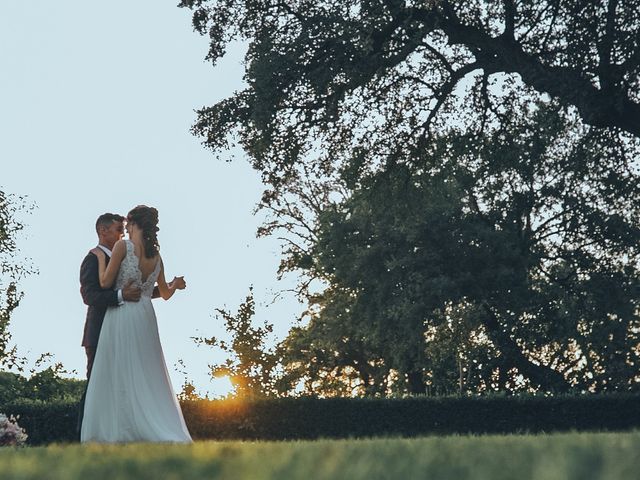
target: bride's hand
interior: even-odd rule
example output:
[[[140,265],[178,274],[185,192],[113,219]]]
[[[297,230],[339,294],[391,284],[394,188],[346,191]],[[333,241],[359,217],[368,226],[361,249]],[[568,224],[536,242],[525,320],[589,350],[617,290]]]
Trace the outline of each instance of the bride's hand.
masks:
[[[92,249],[91,248],[90,253],[92,253],[98,257],[98,259],[105,256],[105,252],[101,249],[98,247],[96,247]]]
[[[173,286],[171,287],[179,290],[181,290],[186,288],[186,283],[183,276],[179,276],[181,277],[174,277],[174,279],[169,284]]]

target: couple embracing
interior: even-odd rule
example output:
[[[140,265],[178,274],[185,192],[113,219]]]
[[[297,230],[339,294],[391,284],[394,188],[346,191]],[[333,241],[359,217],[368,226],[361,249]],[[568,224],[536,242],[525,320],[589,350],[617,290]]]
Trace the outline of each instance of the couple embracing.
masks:
[[[159,336],[152,298],[159,295],[167,301],[177,290],[185,288],[184,278],[176,277],[167,284],[157,238],[158,213],[156,209],[141,205],[131,210],[125,218],[119,215],[107,214],[100,216],[95,224],[100,244],[88,253],[82,264],[80,273],[81,293],[88,310],[82,344],[87,354],[87,388],[80,406],[79,433],[81,442],[192,442],[168,374]],[[122,240],[125,222],[129,239]]]

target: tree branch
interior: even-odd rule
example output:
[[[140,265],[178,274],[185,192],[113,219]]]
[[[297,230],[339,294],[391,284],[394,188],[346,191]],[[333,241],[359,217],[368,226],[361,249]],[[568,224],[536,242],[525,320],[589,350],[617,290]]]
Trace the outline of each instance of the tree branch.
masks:
[[[516,13],[516,8],[513,0],[503,0],[503,4],[505,20],[505,28],[502,36],[506,39],[510,40],[515,41],[514,32],[515,17]]]
[[[450,44],[457,44],[466,46],[475,54],[477,67],[494,72],[518,73],[524,82],[540,92],[545,92],[560,99],[566,104],[575,105],[585,122],[597,127],[617,127],[640,138],[640,105],[634,102],[620,92],[616,95],[597,89],[580,70],[562,66],[550,66],[542,64],[539,58],[524,51],[518,42],[500,37],[493,37],[478,28],[461,23],[450,7],[444,16],[434,9],[410,9],[413,18],[422,22],[429,31],[436,28],[442,29],[448,37]]]
[[[485,303],[483,309],[487,315],[482,316],[484,326],[492,339],[500,350],[509,366],[517,368],[520,373],[544,389],[560,392],[567,391],[569,386],[562,374],[548,367],[536,364],[523,354],[520,348],[517,344],[502,328],[497,316],[491,307]]]
[[[459,81],[468,74],[479,68],[478,64],[474,62],[463,67],[453,72],[449,79],[441,86],[437,99],[436,105],[431,110],[427,118],[416,130],[422,130],[422,134],[418,144],[423,145],[428,137],[430,125],[440,109],[451,93]]]
[[[612,68],[611,61],[611,56],[613,45],[615,25],[615,11],[619,0],[610,0],[608,5],[605,30],[601,40],[596,45],[599,57],[598,74],[602,91],[612,91],[615,87],[615,74]]]

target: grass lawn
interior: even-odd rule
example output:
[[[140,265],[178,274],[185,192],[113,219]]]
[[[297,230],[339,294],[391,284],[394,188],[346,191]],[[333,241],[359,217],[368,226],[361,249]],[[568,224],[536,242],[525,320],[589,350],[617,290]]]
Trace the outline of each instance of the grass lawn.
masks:
[[[411,439],[388,438],[361,440],[333,440],[278,442],[197,442],[190,446],[153,444],[101,445],[58,444],[45,447],[0,449],[0,479],[74,480],[163,479],[227,479],[231,480],[292,479],[370,480],[381,479],[441,479],[452,480],[475,479],[497,480],[506,479],[580,480],[595,479],[632,479],[640,476],[640,432],[626,433],[578,433],[543,435],[471,436],[428,437]]]

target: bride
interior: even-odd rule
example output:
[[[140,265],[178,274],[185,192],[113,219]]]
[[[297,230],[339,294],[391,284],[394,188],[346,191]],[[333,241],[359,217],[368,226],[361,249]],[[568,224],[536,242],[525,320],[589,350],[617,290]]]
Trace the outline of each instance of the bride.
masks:
[[[158,249],[157,235],[158,211],[153,207],[137,206],[127,214],[126,227],[130,239],[119,240],[115,245],[111,259],[107,266],[104,252],[97,247],[91,251],[98,256],[100,284],[104,288],[122,288],[132,280],[141,287],[142,295],[139,302],[126,302],[121,306],[108,308],[104,319],[92,372],[87,389],[81,435],[81,442],[192,442],[169,378],[159,337],[155,313],[151,301],[153,289],[156,282],[162,299],[168,300],[178,288],[166,284],[163,264]]]

